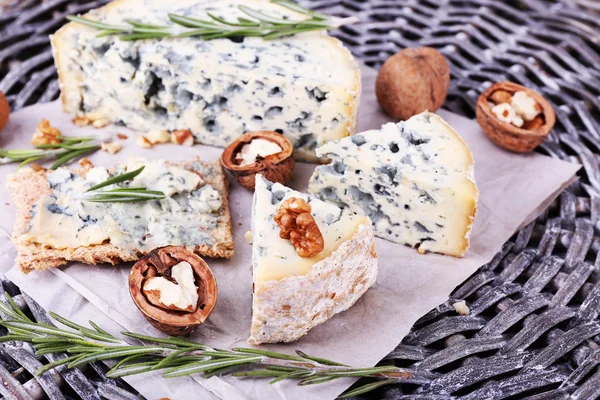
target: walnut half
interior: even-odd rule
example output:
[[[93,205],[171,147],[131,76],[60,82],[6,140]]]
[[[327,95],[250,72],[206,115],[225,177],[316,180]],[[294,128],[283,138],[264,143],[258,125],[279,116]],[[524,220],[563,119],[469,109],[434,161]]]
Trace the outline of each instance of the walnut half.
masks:
[[[300,257],[307,258],[314,257],[324,249],[324,240],[319,228],[311,213],[311,207],[306,201],[300,198],[292,197],[284,201],[274,216],[274,220],[281,230],[279,235],[283,239],[289,239]]]

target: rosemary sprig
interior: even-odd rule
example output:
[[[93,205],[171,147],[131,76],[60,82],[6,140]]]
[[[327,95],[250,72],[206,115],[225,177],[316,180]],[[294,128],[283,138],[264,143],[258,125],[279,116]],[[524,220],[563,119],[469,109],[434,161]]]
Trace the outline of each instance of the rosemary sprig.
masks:
[[[169,20],[174,24],[185,29],[175,29],[171,26],[149,24],[129,19],[123,20],[127,25],[119,25],[109,24],[83,17],[72,15],[67,16],[67,20],[81,23],[99,30],[97,36],[119,35],[121,40],[130,40],[153,39],[171,37],[198,37],[204,40],[232,37],[245,37],[256,36],[268,40],[304,32],[320,30],[326,30],[358,22],[358,18],[354,17],[342,18],[333,18],[310,10],[288,0],[271,0],[271,2],[308,17],[303,20],[293,20],[279,17],[241,5],[237,7],[245,16],[239,17],[234,21],[229,21],[212,13],[207,13],[208,19],[198,19],[175,14],[168,14]]]
[[[112,185],[125,182],[131,180],[137,176],[146,168],[143,166],[135,170],[124,173],[110,178],[105,181],[91,187],[82,196],[83,200],[91,202],[109,203],[118,202],[135,202],[151,200],[160,200],[166,197],[164,193],[160,191],[149,190],[144,187],[138,187],[134,188],[126,187],[107,190],[97,190]]]
[[[95,137],[90,137],[60,136],[61,143],[51,144],[37,145],[35,149],[13,150],[0,149],[0,164],[19,162],[19,168],[32,162],[54,158],[56,161],[51,165],[50,169],[55,169],[75,158],[98,150],[100,146]]]
[[[123,339],[113,336],[90,321],[91,329],[50,312],[53,319],[69,329],[33,321],[22,312],[7,293],[8,304],[0,300],[0,313],[7,316],[0,324],[9,330],[8,335],[0,337],[0,342],[14,341],[31,343],[37,355],[56,353],[66,353],[70,356],[45,365],[35,373],[40,375],[61,365],[74,368],[98,361],[117,361],[107,374],[108,378],[115,378],[160,370],[165,378],[199,374],[208,377],[218,374],[241,377],[270,378],[272,383],[289,379],[298,380],[299,386],[320,384],[344,377],[368,377],[377,381],[356,388],[339,397],[345,398],[360,394],[384,385],[410,380],[414,376],[411,371],[393,366],[384,366],[365,368],[355,368],[324,359],[310,356],[298,351],[293,355],[252,348],[219,349],[178,337],[159,338],[127,332],[121,333],[130,340],[134,339],[138,343],[132,344]]]

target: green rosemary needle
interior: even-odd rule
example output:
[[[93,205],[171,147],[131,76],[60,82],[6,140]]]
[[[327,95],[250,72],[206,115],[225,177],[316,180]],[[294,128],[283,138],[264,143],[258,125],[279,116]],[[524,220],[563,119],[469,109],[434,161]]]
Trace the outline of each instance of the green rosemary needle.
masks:
[[[198,37],[204,40],[233,37],[261,37],[266,40],[293,35],[298,33],[321,30],[326,30],[358,22],[358,18],[354,17],[342,18],[333,18],[310,10],[288,0],[271,0],[271,2],[293,11],[310,17],[303,20],[292,20],[279,17],[241,5],[237,7],[246,17],[239,17],[234,21],[229,21],[212,13],[207,13],[208,19],[200,19],[174,14],[168,14],[169,21],[188,30],[178,31],[169,26],[149,24],[129,19],[123,21],[128,25],[114,25],[74,15],[67,16],[67,20],[81,23],[99,30],[97,36],[119,35],[121,40],[132,40],[155,39],[171,37]]]
[[[208,377],[219,374],[250,378],[270,378],[272,383],[284,380],[297,380],[301,386],[321,384],[345,377],[367,377],[377,380],[355,388],[339,397],[344,398],[364,393],[384,385],[409,381],[414,377],[412,371],[392,366],[383,366],[364,368],[356,368],[320,358],[309,356],[299,351],[294,355],[249,348],[218,349],[180,337],[159,338],[128,332],[121,332],[127,340],[113,336],[90,321],[91,328],[80,325],[56,314],[50,313],[53,319],[69,329],[58,327],[53,324],[33,321],[23,313],[9,295],[5,293],[8,303],[0,301],[0,315],[6,315],[0,324],[8,329],[8,334],[0,337],[0,342],[12,341],[30,343],[38,356],[56,353],[67,353],[69,357],[59,359],[43,366],[35,374],[40,375],[61,365],[71,368],[79,367],[97,361],[116,361],[115,365],[106,374],[110,379],[160,370],[165,378],[199,374]]]
[[[13,150],[0,149],[0,164],[19,162],[19,168],[32,162],[52,158],[57,159],[49,168],[55,169],[63,165],[73,159],[88,153],[96,151],[101,148],[95,137],[90,137],[60,136],[61,143],[51,144],[37,145],[35,149]]]
[[[160,191],[149,190],[144,187],[124,187],[107,190],[98,190],[108,186],[113,185],[131,180],[137,176],[146,168],[143,166],[135,170],[124,173],[110,178],[105,181],[91,187],[81,196],[83,200],[91,202],[107,203],[120,202],[135,202],[153,200],[160,200],[166,198],[166,195]]]

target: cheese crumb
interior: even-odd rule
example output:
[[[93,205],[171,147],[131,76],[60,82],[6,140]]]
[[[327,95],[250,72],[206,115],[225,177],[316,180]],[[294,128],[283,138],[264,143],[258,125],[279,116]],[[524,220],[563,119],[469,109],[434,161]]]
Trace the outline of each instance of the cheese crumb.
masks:
[[[247,240],[248,244],[252,245],[253,243],[253,239],[252,232],[250,231],[246,231],[244,235],[245,239]]]
[[[236,159],[241,160],[240,165],[242,166],[252,164],[256,162],[259,157],[263,158],[281,152],[282,148],[277,144],[269,140],[265,139],[253,139],[251,142],[244,145],[239,153],[236,154]]]
[[[171,277],[178,283],[176,284],[162,277],[155,277],[148,279],[143,288],[144,292],[159,291],[158,301],[166,308],[192,312],[196,310],[198,299],[198,287],[196,286],[192,267],[188,262],[182,261],[171,268]]]
[[[533,97],[529,96],[525,91],[518,91],[512,96],[511,100],[511,104],[517,115],[521,117],[526,121],[530,121],[534,119],[541,111],[540,107]]]
[[[491,110],[494,115],[500,120],[504,122],[510,123],[518,127],[522,127],[524,122],[522,117],[518,116],[514,108],[510,104],[506,103],[502,103],[494,106]]]
[[[461,315],[465,316],[470,314],[470,310],[468,306],[466,305],[466,301],[464,300],[460,300],[462,301],[454,302],[453,306],[456,312],[460,315]]]

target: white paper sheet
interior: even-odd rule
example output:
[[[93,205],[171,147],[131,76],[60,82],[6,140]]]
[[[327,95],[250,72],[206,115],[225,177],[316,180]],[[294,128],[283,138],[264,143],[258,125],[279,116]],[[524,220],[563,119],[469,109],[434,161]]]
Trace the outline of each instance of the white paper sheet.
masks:
[[[299,349],[309,354],[357,366],[372,366],[393,349],[418,318],[447,299],[452,290],[493,257],[503,244],[524,222],[529,221],[570,182],[579,166],[536,154],[523,155],[506,152],[493,145],[483,134],[476,122],[441,110],[440,115],[462,135],[476,159],[475,175],[481,194],[470,251],[461,259],[433,254],[420,255],[411,248],[378,239],[376,244],[381,266],[377,283],[350,309],[311,331],[307,336],[292,344],[263,346],[271,350],[289,352]],[[7,275],[48,310],[59,310],[82,323],[93,317],[110,329],[119,330],[118,326],[144,333],[158,334],[145,320],[130,299],[127,284],[130,265],[114,267],[73,264],[59,271],[35,272],[26,277],[14,268]],[[219,284],[219,301],[208,321],[193,334],[193,339],[222,348],[247,345],[251,315],[251,247],[243,237],[250,228],[251,193],[233,183],[229,192],[236,254],[231,260],[208,260]],[[173,399],[206,398],[202,386],[218,397],[229,399],[332,399],[354,382],[346,379],[312,387],[299,387],[293,382],[282,382],[270,386],[266,380],[237,379],[229,377],[214,377],[208,380],[197,377],[175,382],[142,377],[131,381],[134,386],[150,398],[169,397]],[[41,118],[46,118],[65,133],[74,135],[126,133],[129,137],[123,151],[114,156],[99,152],[90,157],[94,164],[108,166],[125,160],[129,155],[184,160],[199,156],[207,161],[218,158],[222,150],[206,146],[182,147],[163,145],[148,150],[137,147],[132,132],[118,127],[108,127],[101,130],[73,127],[68,116],[62,113],[58,102],[30,107],[14,114],[0,137],[0,147],[27,148],[30,137]],[[374,94],[375,71],[364,67],[363,92],[359,122],[359,131],[376,128],[390,120],[379,110]],[[0,204],[3,208],[0,229],[10,233],[14,220],[14,209],[5,187],[7,174],[14,171],[16,165],[0,166]],[[314,165],[298,164],[290,187],[304,191]],[[4,272],[13,266],[3,259]]]

